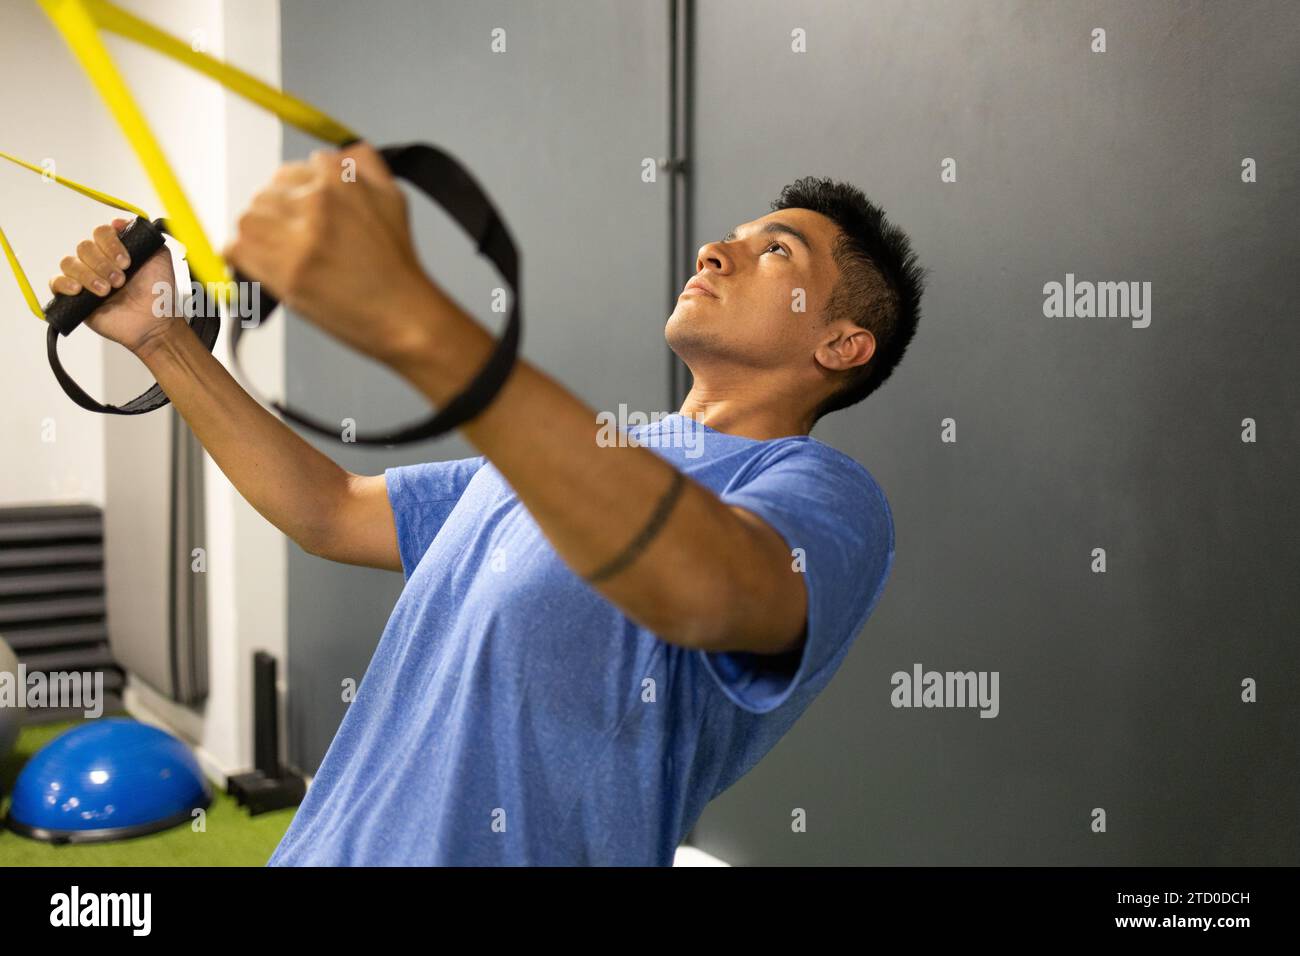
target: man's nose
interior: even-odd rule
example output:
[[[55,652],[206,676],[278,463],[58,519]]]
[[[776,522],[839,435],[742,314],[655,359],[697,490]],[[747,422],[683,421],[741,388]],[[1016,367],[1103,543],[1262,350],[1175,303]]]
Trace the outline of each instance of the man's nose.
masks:
[[[724,273],[730,269],[730,259],[720,242],[710,242],[700,247],[697,253],[696,271],[697,273],[707,268],[719,273]]]

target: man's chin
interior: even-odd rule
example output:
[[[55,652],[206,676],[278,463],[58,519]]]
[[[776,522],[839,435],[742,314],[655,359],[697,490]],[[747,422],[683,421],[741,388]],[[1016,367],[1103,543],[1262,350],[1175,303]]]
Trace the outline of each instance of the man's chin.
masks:
[[[667,321],[664,331],[665,340],[669,348],[681,359],[689,364],[692,355],[710,351],[718,346],[718,330],[701,321],[698,316],[689,315],[685,316],[679,311],[674,311]]]
[[[698,308],[697,299],[703,299],[703,296],[688,296],[679,299],[667,320],[667,328],[671,329],[675,325],[684,327],[689,326],[700,327],[709,317]],[[716,319],[716,313],[712,318]]]
[[[671,348],[676,337],[689,337],[698,334],[699,323],[683,315],[681,309],[675,309],[667,319],[664,329],[665,338]]]

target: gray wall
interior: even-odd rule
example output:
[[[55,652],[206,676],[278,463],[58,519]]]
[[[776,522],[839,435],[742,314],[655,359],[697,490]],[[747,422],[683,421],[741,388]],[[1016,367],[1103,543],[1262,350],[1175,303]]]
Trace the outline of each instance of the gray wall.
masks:
[[[667,139],[667,15],[661,3],[616,6],[599,0],[541,4],[478,2],[472,5],[395,0],[374,4],[283,0],[283,86],[303,95],[377,144],[428,141],[456,156],[485,188],[509,224],[522,255],[524,354],[597,408],[661,408],[666,392],[663,336],[667,230],[666,184],[642,184],[640,161],[665,154]],[[400,575],[334,565],[289,547],[290,753],[309,771],[317,767],[344,713],[339,684],[346,676],[360,680],[402,584]],[[411,392],[302,323],[294,322],[285,340],[289,399],[328,415],[386,424],[421,416],[425,409]],[[497,330],[501,317],[490,313],[487,297],[500,280],[449,220],[426,201],[413,200],[417,235],[429,272],[466,308]],[[379,452],[322,444],[346,469],[375,475],[388,466],[476,454],[458,435],[436,442]],[[286,131],[286,157],[300,157],[319,144]],[[506,29],[507,53],[494,55],[488,47],[494,27]]]
[[[1290,4],[709,1],[698,5],[694,153],[697,243],[762,214],[783,183],[809,173],[857,182],[909,231],[932,275],[921,332],[895,378],[861,407],[829,417],[815,433],[865,463],[889,494],[899,532],[892,583],[837,679],[769,758],[710,807],[694,834],[701,846],[739,864],[1295,863],[1300,843],[1296,684],[1296,414],[1295,238],[1299,9]],[[525,353],[597,407],[659,408],[663,397],[664,195],[637,178],[640,157],[661,155],[666,139],[666,3],[349,4],[284,2],[284,82],[379,140],[431,139],[465,160],[508,216],[524,254]],[[291,749],[311,770],[343,714],[338,682],[361,675],[401,583],[395,575],[341,568],[295,553],[290,560]],[[350,356],[296,325],[287,342],[290,396],[338,416],[380,414],[405,397]],[[890,676],[918,661],[928,669],[999,671],[1002,713],[892,709]],[[1121,319],[1045,319],[1042,286],[1071,272],[1081,279],[1152,282],[1152,325],[1137,330]],[[468,306],[478,302],[491,274],[436,215],[418,223],[433,273]],[[471,453],[455,438],[428,447],[338,456],[353,471]],[[511,52],[494,58],[487,48],[490,27],[507,27]],[[1259,681],[1259,704],[1239,702],[1244,677]],[[1240,182],[1242,157],[1259,161],[1259,183]],[[1090,53],[1089,32],[1106,27],[1109,52]],[[1242,418],[1259,421],[1259,442],[1240,442]],[[1092,808],[1106,808],[1108,833],[1089,832]],[[790,53],[790,30],[807,30],[808,53]],[[958,182],[939,182],[944,157],[958,160]],[[1108,573],[1092,574],[1090,552],[1106,548]],[[794,807],[808,812],[808,833],[790,832]],[[943,418],[957,420],[957,443],[939,441]],[[289,137],[287,155],[300,156],[309,144]]]
[[[1295,864],[1300,857],[1300,751],[1297,747],[1297,434],[1297,122],[1300,111],[1300,7],[1293,3],[842,2],[707,2],[699,4],[696,151],[699,240],[756,216],[787,180],[810,173],[856,182],[910,232],[932,276],[917,341],[892,380],[860,407],[828,417],[814,434],[860,459],[887,490],[898,527],[892,583],[838,677],[772,755],[707,811],[695,834],[702,846],[740,864]],[[1002,714],[891,708],[891,675],[918,662],[936,670],[999,670]],[[1152,281],[1152,325],[1140,330],[1119,319],[1045,319],[1042,286],[1070,272],[1080,279]],[[1089,53],[1090,30],[1106,27],[1109,53]],[[1243,677],[1259,681],[1259,704],[1239,702]],[[1260,182],[1243,185],[1238,163],[1256,158]],[[791,808],[807,809],[808,833],[790,833]],[[1107,809],[1108,833],[1089,832],[1092,808]],[[1259,442],[1240,442],[1242,418],[1259,421]],[[1106,548],[1108,573],[1090,573],[1090,551]],[[940,443],[940,420],[957,420],[957,444]],[[789,52],[794,27],[807,29],[808,53]],[[957,158],[958,182],[940,183],[943,158]]]

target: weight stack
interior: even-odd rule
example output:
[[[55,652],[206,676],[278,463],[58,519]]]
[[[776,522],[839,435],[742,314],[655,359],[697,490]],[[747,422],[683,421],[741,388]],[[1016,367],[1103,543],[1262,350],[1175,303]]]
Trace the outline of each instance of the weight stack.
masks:
[[[106,617],[103,517],[100,509],[89,504],[0,508],[0,632],[26,668],[29,680],[34,673],[79,673],[93,682],[102,673],[103,699],[104,714],[123,711],[124,672],[117,665],[110,650]],[[85,708],[40,707],[27,710],[23,720],[30,723],[83,718]]]

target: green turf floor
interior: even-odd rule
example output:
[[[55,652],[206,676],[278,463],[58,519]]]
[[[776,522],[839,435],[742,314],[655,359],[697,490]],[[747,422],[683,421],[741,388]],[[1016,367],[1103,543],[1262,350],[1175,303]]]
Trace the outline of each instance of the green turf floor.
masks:
[[[205,832],[195,832],[189,824],[147,836],[103,844],[56,846],[25,838],[7,829],[0,830],[0,866],[264,866],[292,819],[294,808],[251,816],[234,800],[214,785],[214,801],[206,812]],[[51,723],[24,727],[12,753],[0,761],[0,814],[7,812],[12,786],[26,760],[47,743],[76,723]]]

